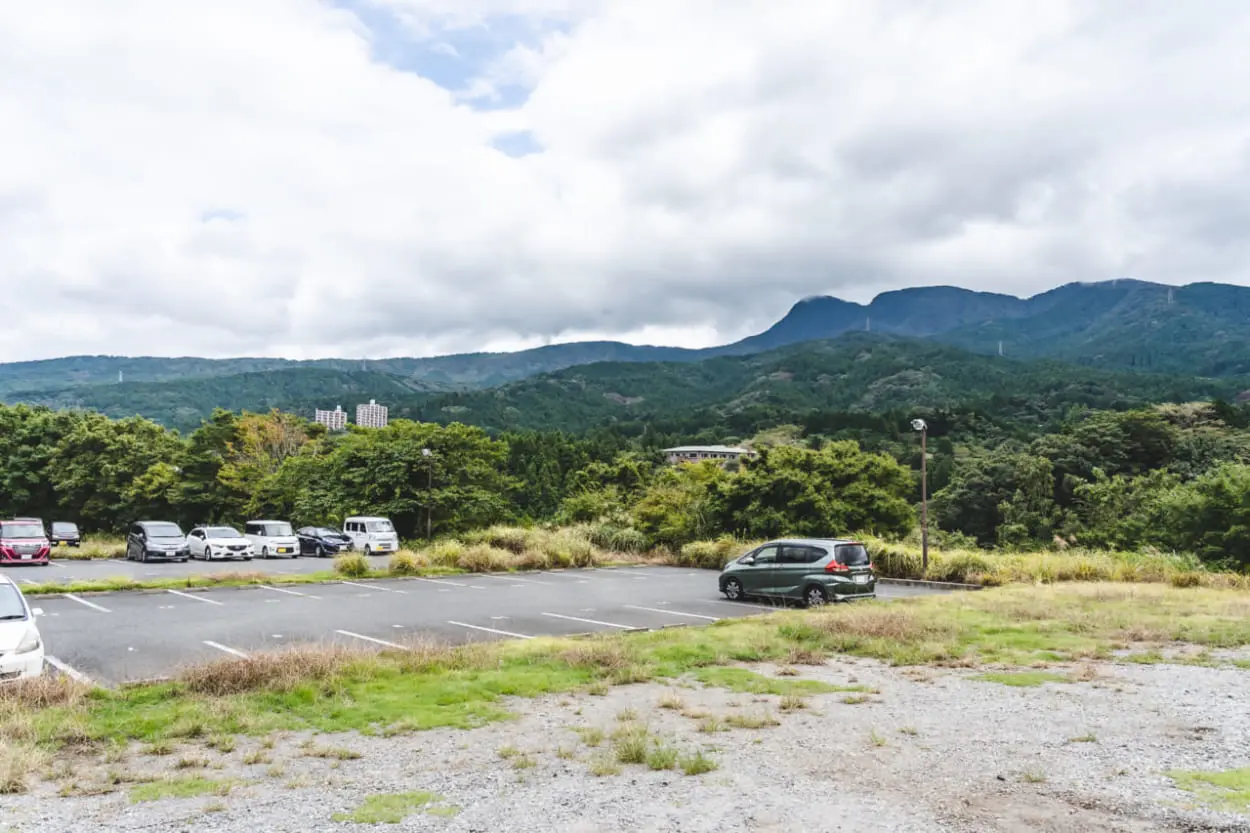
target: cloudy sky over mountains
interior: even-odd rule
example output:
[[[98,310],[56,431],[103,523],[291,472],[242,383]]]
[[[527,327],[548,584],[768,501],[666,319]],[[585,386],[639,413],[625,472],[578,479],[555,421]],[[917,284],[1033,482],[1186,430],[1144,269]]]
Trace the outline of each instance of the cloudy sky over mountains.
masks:
[[[1250,5],[1214,0],[935,1],[685,0],[43,0],[0,4],[0,272],[8,323],[0,361],[79,353],[326,356],[409,355],[520,347],[592,337],[700,346],[762,330],[800,296],[825,292],[864,302],[880,290],[939,282],[1026,295],[1069,281],[1131,276],[1164,282],[1250,282]]]

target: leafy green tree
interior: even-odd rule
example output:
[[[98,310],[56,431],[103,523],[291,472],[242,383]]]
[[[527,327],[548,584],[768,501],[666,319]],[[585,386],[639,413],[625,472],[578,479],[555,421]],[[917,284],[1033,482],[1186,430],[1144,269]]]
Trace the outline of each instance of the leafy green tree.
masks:
[[[1180,480],[1175,474],[1162,470],[1155,470],[1136,477],[1122,475],[1108,476],[1100,470],[1095,470],[1093,480],[1076,485],[1073,515],[1070,532],[1080,543],[1091,547],[1130,550],[1147,545],[1159,545],[1168,541],[1167,525],[1169,521],[1164,512],[1169,494],[1179,486]]]
[[[887,535],[903,535],[913,524],[916,518],[908,497],[913,487],[912,475],[888,455],[864,453],[854,441],[831,442],[819,451],[788,446],[762,450],[757,458],[744,461],[740,473],[714,485],[713,504],[721,528],[752,537],[774,537],[782,535],[833,536],[865,532]]]
[[[982,546],[989,547],[999,542],[999,527],[1008,522],[1012,525],[1005,538],[1014,545],[1046,535],[1053,513],[1053,497],[1049,504],[1041,499],[1040,489],[1053,490],[1053,475],[1047,458],[1006,450],[972,454],[958,459],[952,470],[949,483],[934,495],[931,506],[934,520],[943,529],[971,536]]]
[[[690,541],[715,535],[719,532],[712,496],[713,489],[730,481],[734,478],[717,464],[711,461],[667,468],[658,473],[633,509],[634,524],[655,545],[677,547]]]
[[[1193,553],[1211,564],[1244,570],[1250,567],[1250,466],[1228,463],[1220,466],[1184,486],[1171,489],[1162,496],[1163,535],[1176,549]]]

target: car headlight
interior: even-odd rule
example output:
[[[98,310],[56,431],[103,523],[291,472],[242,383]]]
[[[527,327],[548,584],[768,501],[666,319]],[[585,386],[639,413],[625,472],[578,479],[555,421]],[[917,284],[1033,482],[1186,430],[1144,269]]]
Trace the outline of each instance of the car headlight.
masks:
[[[32,652],[38,650],[41,646],[40,636],[36,628],[30,627],[27,631],[15,649],[15,654],[23,654]]]

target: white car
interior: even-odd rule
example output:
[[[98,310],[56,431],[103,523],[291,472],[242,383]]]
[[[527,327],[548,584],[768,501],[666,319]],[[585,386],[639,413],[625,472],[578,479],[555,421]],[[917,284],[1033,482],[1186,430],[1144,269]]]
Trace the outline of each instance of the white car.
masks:
[[[253,555],[252,543],[231,526],[204,526],[194,527],[187,536],[187,543],[191,558],[201,558],[205,560],[226,559],[252,560]]]
[[[245,522],[244,536],[251,542],[253,554],[265,559],[275,556],[288,556],[294,559],[300,555],[300,543],[289,522],[258,520]]]
[[[396,552],[400,546],[398,536],[390,520],[384,517],[368,516],[354,516],[344,520],[343,531],[352,540],[352,549],[363,552],[367,555],[386,552]]]
[[[0,682],[24,678],[41,676],[44,668],[44,649],[41,637],[33,619],[43,614],[40,608],[30,608],[16,584],[6,576],[0,574]]]

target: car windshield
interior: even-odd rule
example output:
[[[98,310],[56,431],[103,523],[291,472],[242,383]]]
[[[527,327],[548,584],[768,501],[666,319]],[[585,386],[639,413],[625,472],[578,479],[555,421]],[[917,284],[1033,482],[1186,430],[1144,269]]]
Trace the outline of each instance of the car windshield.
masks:
[[[19,592],[13,585],[3,582],[0,586],[0,620],[26,619],[26,611]]]
[[[389,520],[382,520],[380,521],[372,521],[367,523],[366,527],[369,532],[382,533],[394,532],[394,528]]]
[[[41,525],[37,523],[22,522],[4,523],[0,529],[0,537],[7,538],[21,539],[28,538],[44,538],[44,531]]]
[[[182,531],[176,524],[170,523],[151,523],[146,526],[146,531],[149,537],[154,538],[179,538],[184,537]]]
[[[861,544],[837,545],[835,555],[837,561],[843,565],[852,566],[866,566],[871,562],[865,547]]]
[[[293,534],[292,528],[289,523],[271,523],[264,525],[265,534],[269,536],[289,536]]]
[[[222,526],[208,527],[205,530],[207,538],[237,538],[242,536],[234,528]]]
[[[343,533],[339,530],[328,528],[318,528],[314,530],[315,534],[321,537],[331,536],[332,537],[341,537]]]
[[[63,535],[72,535],[77,534],[78,530],[75,524],[64,522],[54,522],[52,525],[52,530],[54,534]]]

